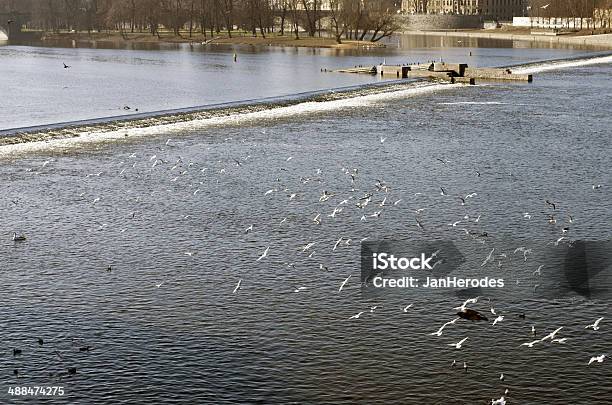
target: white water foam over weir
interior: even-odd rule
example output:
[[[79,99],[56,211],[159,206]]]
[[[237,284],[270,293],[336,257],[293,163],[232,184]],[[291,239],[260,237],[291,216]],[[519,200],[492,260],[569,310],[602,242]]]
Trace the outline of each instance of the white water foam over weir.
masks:
[[[608,55],[606,56],[567,61],[553,61],[539,65],[529,66],[522,68],[511,69],[513,74],[530,74],[575,67],[586,66],[592,65],[612,63],[612,55]]]
[[[26,153],[49,151],[80,146],[85,144],[100,143],[116,140],[132,139],[191,130],[203,129],[211,127],[244,124],[260,120],[271,120],[291,116],[304,115],[318,112],[338,110],[346,108],[364,107],[378,102],[416,96],[442,90],[447,90],[467,86],[463,84],[423,84],[405,89],[321,102],[310,101],[288,106],[272,108],[265,110],[246,113],[239,113],[223,116],[192,120],[188,121],[142,127],[126,128],[118,130],[83,132],[74,137],[20,143],[0,146],[0,159]]]

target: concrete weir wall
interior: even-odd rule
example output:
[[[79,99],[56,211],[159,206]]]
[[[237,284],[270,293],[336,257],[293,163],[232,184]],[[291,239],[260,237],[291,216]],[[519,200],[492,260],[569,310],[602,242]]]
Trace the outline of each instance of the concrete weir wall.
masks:
[[[376,67],[376,75],[399,78],[417,78],[436,79],[458,83],[475,84],[477,80],[507,80],[527,82],[532,82],[532,75],[514,74],[510,69],[500,68],[469,68],[467,64],[461,63],[455,63],[436,62],[429,64],[401,65],[380,65]]]
[[[398,20],[403,30],[438,30],[459,29],[482,28],[484,27],[484,20],[482,16],[474,15],[448,15],[426,14],[417,14],[413,15],[404,15],[398,16]]]
[[[5,31],[1,28],[0,29],[0,41],[6,41],[8,40],[8,36]]]

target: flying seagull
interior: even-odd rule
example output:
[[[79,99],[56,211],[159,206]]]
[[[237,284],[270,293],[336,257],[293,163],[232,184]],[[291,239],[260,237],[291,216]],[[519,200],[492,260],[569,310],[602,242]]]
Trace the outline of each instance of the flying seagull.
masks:
[[[443,331],[445,327],[456,322],[458,318],[456,318],[451,321],[447,322],[440,327],[438,331],[431,333],[430,335],[434,336],[438,336],[438,337],[442,335],[442,331]]]
[[[486,259],[485,259],[481,265],[481,267],[483,267],[490,261],[491,261],[493,253],[495,250],[495,248],[493,248],[490,252]]]
[[[267,257],[270,247],[267,247],[264,252],[256,261],[259,261],[266,257]]]
[[[233,293],[236,293],[241,287],[242,278],[241,280],[240,278],[234,290],[233,289]]]
[[[531,348],[537,343],[542,341],[539,339],[531,342],[522,343],[521,346],[527,346]]]
[[[454,308],[454,309],[462,311],[466,311],[465,310],[468,304],[474,304],[478,302],[479,297],[473,297],[475,298],[470,298],[465,301],[461,306],[457,307]]]
[[[548,339],[551,339],[551,343],[554,340],[555,336],[563,327],[559,327],[551,333],[542,338],[541,341],[544,341]]]
[[[603,354],[602,355],[591,357],[588,363],[588,365],[592,364],[594,362],[603,363],[604,360],[606,356],[607,355]]]
[[[492,399],[491,404],[492,405],[506,405],[506,401],[504,396],[503,396],[498,399]]]
[[[338,292],[342,291],[343,287],[344,287],[351,277],[351,275],[349,275],[342,283],[339,288]]]
[[[467,337],[456,343],[452,343],[447,345],[452,346],[456,348],[457,349],[461,349],[462,345],[468,338],[469,337]]]
[[[541,270],[544,266],[545,265],[540,265],[537,270],[532,273],[535,275],[537,274],[539,277],[541,274]]]
[[[585,329],[592,329],[595,331],[599,330],[600,329],[599,324],[604,318],[605,317],[600,317],[592,324],[585,327]]]
[[[340,243],[341,243],[343,239],[341,236],[339,240],[338,238],[338,242],[337,240],[332,250],[333,251],[335,251]]]

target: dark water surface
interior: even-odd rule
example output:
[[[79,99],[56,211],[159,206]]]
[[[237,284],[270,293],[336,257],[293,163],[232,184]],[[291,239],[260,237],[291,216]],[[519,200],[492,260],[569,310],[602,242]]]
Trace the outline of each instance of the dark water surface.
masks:
[[[584,66],[537,74],[534,84],[499,83],[478,86],[436,86],[434,91],[412,96],[409,90],[312,105],[312,102],[269,113],[254,113],[248,120],[206,121],[179,128],[152,128],[147,136],[84,145],[53,142],[32,154],[5,155],[10,146],[3,147],[0,164],[0,403],[363,403],[490,404],[491,398],[499,398],[507,387],[508,404],[609,404],[612,390],[611,359],[587,366],[590,356],[612,353],[609,267],[592,279],[589,296],[561,290],[557,294],[539,294],[533,272],[540,264],[537,260],[510,260],[501,268],[474,268],[465,270],[473,277],[490,275],[507,279],[507,288],[461,291],[423,289],[376,290],[359,286],[360,239],[468,239],[462,228],[490,235],[484,245],[474,244],[472,260],[480,261],[494,245],[511,256],[517,245],[500,246],[508,238],[554,242],[569,225],[568,237],[581,240],[609,241],[612,233],[610,129],[612,127],[612,64]],[[19,59],[33,60],[29,77],[44,76],[37,85],[23,87],[23,95],[11,93],[11,105],[41,84],[40,99],[59,107],[47,109],[31,123],[62,117],[73,103],[84,106],[96,69],[110,79],[99,85],[84,117],[104,110],[101,100],[121,99],[117,106],[154,97],[148,107],[201,100],[199,77],[213,69],[241,70],[232,84],[253,95],[300,84],[284,68],[275,81],[264,74],[260,63],[227,63],[228,54],[113,52],[57,49],[0,48],[16,72]],[[305,73],[305,66],[348,64],[319,50],[243,55],[243,60],[271,59]],[[460,321],[447,327],[439,338],[429,334],[456,316],[454,309],[469,297],[480,296],[470,307],[489,315],[489,322]],[[9,386],[60,385],[66,390],[63,398],[15,398],[7,394]],[[482,49],[483,57],[492,63],[543,58],[551,51],[534,50],[537,56],[514,53],[513,49]],[[139,58],[150,58],[137,95],[114,98],[139,72]],[[79,90],[63,107],[50,89],[66,79]],[[567,343],[537,343],[532,349],[521,345],[561,328]],[[316,86],[363,80],[356,76],[321,76]],[[369,190],[373,201],[361,211],[354,204]],[[209,93],[218,100],[231,92],[220,84]],[[66,60],[72,71],[44,71]],[[27,235],[27,242],[14,243],[9,236],[15,231]],[[490,306],[506,318],[493,327]],[[463,207],[457,196],[477,192]],[[599,331],[584,327],[603,316]],[[562,269],[542,268],[542,280]],[[447,345],[469,337],[460,351]],[[379,179],[388,185],[388,192],[375,189]],[[56,375],[77,366],[76,376]],[[87,61],[86,73],[78,73],[79,61]],[[179,76],[161,75],[169,65]],[[346,172],[358,169],[354,185]],[[416,227],[415,209],[426,229]],[[324,190],[336,195],[321,203]],[[557,224],[549,224],[547,214],[554,214]],[[350,275],[352,276],[340,293],[337,288]],[[299,248],[316,241],[307,253]],[[557,203],[554,211],[544,201]]]

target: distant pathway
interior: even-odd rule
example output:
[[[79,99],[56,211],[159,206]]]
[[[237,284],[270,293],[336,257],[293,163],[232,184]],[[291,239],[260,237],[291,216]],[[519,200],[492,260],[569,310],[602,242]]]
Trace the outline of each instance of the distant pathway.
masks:
[[[581,36],[566,36],[568,35],[553,36],[522,34],[514,34],[506,32],[492,32],[485,30],[480,31],[403,31],[404,34],[414,35],[437,36],[465,37],[472,38],[502,39],[549,43],[554,43],[578,45],[583,45],[608,48],[612,50],[612,34],[608,34]]]

